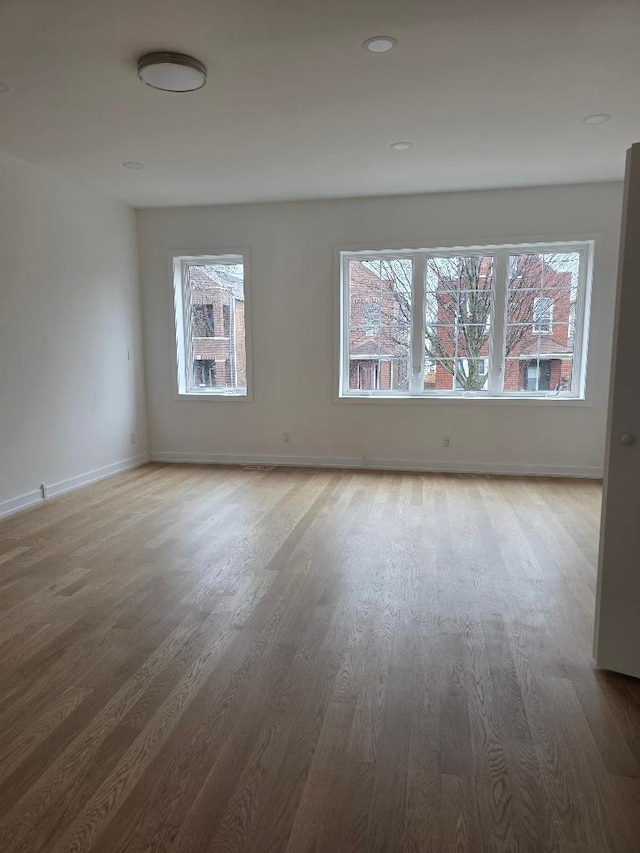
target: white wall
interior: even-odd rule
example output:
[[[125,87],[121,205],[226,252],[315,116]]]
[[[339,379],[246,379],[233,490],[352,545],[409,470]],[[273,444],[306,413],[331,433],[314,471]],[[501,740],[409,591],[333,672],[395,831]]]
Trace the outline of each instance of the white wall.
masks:
[[[0,515],[37,500],[40,483],[50,484],[57,493],[91,476],[100,476],[145,453],[147,444],[135,221],[135,213],[126,206],[67,182],[0,152]],[[130,432],[136,432],[136,445],[131,445]],[[127,349],[132,350],[133,359],[128,362]]]
[[[266,459],[286,457],[286,461],[341,461],[345,464],[367,464],[438,469],[566,473],[600,475],[602,471],[622,193],[621,183],[403,197],[208,207],[139,210],[138,219],[152,457],[170,459]],[[369,244],[416,247],[565,239],[597,236],[586,402],[484,402],[469,400],[402,402],[336,401],[334,389],[334,248]],[[244,247],[250,251],[254,395],[252,403],[233,400],[179,401],[174,396],[172,291],[167,262],[168,250],[225,250]],[[282,432],[292,432],[292,444],[282,444]],[[444,433],[452,437],[449,450],[441,446]]]

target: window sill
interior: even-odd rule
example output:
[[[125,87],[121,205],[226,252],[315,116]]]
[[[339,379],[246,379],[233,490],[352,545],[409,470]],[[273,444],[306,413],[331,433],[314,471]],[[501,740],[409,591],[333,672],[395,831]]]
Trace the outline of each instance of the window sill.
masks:
[[[251,396],[245,391],[204,391],[202,392],[192,391],[190,392],[178,392],[174,394],[174,399],[180,401],[212,401],[233,400],[237,402],[251,402]]]
[[[554,396],[499,396],[452,394],[428,394],[421,395],[399,394],[371,395],[365,394],[341,394],[334,400],[338,403],[376,404],[380,403],[393,404],[427,404],[431,403],[444,404],[469,404],[474,406],[483,405],[515,406],[562,407],[592,407],[590,403],[583,397],[569,396],[558,397]]]

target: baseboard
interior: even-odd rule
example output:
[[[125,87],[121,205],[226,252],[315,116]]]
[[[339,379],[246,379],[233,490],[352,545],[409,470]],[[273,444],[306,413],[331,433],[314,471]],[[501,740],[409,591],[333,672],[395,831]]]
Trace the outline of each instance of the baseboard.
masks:
[[[122,460],[55,483],[47,484],[47,500],[153,461],[177,463],[236,465],[258,465],[400,471],[424,473],[488,474],[511,476],[533,476],[602,479],[603,468],[529,464],[510,464],[433,460],[417,460],[362,457],[347,457],[234,454],[153,451]],[[0,503],[0,519],[45,502],[40,488]]]
[[[38,504],[44,503],[41,490],[38,489],[19,496],[0,502],[0,518],[22,511]]]
[[[363,467],[361,457],[323,457],[271,455],[199,453],[185,452],[172,452],[150,451],[150,461],[174,463],[237,465],[263,465],[305,467],[345,468],[354,468]]]
[[[149,461],[149,453],[143,453],[84,473],[55,483],[46,484],[47,488],[47,500],[104,479],[145,464]],[[37,489],[23,495],[0,502],[0,519],[34,506],[45,503],[41,490]]]
[[[151,461],[176,463],[247,465],[263,465],[284,466],[408,471],[426,473],[487,474],[511,476],[533,476],[601,479],[603,475],[602,467],[581,467],[519,463],[511,464],[439,460],[417,460],[364,457],[319,457],[284,455],[229,454],[193,452],[151,451],[150,456]]]
[[[149,461],[149,453],[144,453],[111,464],[53,484],[47,484],[48,496],[51,498],[104,479],[145,464]]]

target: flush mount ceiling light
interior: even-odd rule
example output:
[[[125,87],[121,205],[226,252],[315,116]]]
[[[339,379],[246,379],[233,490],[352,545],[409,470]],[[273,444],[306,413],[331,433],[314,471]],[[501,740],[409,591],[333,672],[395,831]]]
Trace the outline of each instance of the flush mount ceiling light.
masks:
[[[147,53],[138,60],[138,77],[146,84],[161,91],[180,92],[186,92],[198,90],[206,84],[207,78],[207,70],[204,64],[195,58],[182,54],[164,51]]]
[[[123,167],[128,169],[135,170],[144,169],[144,164],[140,162],[136,161],[126,161],[122,163]]]
[[[392,150],[397,151],[405,151],[409,150],[413,147],[413,143],[406,141],[399,141],[393,143],[389,146]]]
[[[390,51],[397,45],[397,41],[395,38],[388,36],[376,36],[367,39],[363,42],[362,47],[367,50],[373,53],[385,53]]]
[[[609,114],[592,114],[594,115],[589,115],[581,119],[581,123],[588,125],[593,125],[605,123],[611,120],[612,116]]]

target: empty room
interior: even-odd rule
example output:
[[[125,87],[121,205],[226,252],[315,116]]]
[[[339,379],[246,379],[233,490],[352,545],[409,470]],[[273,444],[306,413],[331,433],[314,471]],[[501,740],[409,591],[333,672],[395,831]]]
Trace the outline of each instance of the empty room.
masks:
[[[640,6],[631,0],[542,0],[538,3],[402,0],[182,0],[2,0],[0,15],[0,851],[9,853],[640,853],[640,315]]]

